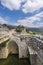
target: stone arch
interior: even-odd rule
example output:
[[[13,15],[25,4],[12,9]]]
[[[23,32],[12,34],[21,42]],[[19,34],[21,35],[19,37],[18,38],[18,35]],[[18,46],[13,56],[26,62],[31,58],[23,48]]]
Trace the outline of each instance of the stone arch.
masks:
[[[14,41],[10,41],[8,44],[8,50],[9,54],[18,54],[19,56],[19,48],[16,42]]]

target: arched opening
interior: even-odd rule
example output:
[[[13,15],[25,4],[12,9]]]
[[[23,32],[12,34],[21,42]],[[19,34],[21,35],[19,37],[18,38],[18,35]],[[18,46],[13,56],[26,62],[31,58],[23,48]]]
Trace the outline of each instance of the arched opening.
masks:
[[[8,45],[8,50],[9,54],[12,54],[19,55],[19,49],[17,43],[13,41],[10,41]],[[19,56],[18,55],[18,57],[19,57]]]

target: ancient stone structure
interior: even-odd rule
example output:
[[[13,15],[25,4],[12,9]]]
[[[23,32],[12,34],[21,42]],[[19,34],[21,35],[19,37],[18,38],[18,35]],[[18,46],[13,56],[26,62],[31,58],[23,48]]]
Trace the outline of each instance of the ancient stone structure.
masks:
[[[38,39],[36,37],[33,36],[25,35],[22,34],[22,35],[18,35],[17,33],[16,35],[13,35],[13,32],[11,33],[11,31],[9,32],[9,34],[6,35],[6,36],[4,36],[2,38],[0,38],[0,59],[3,59],[4,58],[4,59],[7,58],[9,54],[18,54],[19,55],[19,58],[28,58],[29,55],[30,55],[30,62],[31,62],[31,65],[43,65],[43,51],[41,50],[41,47],[43,45],[43,42]],[[7,41],[6,43],[6,46],[3,46],[1,45],[3,42]],[[22,36],[26,38],[21,40],[21,36]],[[8,39],[9,39],[9,40]],[[8,41],[7,40],[8,40]]]
[[[21,42],[20,39],[16,38],[11,40],[12,40],[5,44],[7,44],[6,47],[4,47],[0,49],[1,54],[4,54],[2,57],[3,58],[3,56],[6,57],[8,56],[8,54],[12,53],[12,54],[19,54],[19,58],[26,58],[29,57],[27,55],[28,54],[28,49],[27,49],[27,46],[26,43],[24,41]],[[0,55],[0,58],[1,58],[1,55]],[[7,56],[5,54],[7,54]],[[8,50],[6,51],[6,50]],[[18,40],[17,39],[18,39]],[[4,49],[4,50],[3,50]],[[2,52],[1,52],[2,51]],[[4,55],[5,55],[5,56]]]

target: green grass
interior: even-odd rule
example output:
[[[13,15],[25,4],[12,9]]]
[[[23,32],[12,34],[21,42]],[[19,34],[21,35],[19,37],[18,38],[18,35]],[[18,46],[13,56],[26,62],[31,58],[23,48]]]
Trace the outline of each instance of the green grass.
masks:
[[[27,59],[20,59],[19,60],[18,55],[9,55],[7,59],[1,59],[0,61],[0,65],[30,65],[29,60]]]

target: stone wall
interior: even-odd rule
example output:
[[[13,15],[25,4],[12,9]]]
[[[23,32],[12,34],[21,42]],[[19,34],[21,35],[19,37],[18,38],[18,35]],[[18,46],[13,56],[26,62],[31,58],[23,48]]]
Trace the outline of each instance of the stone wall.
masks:
[[[30,41],[29,39],[29,44],[37,53],[37,57],[36,61],[37,59],[37,64],[35,65],[43,65],[43,50],[40,48],[43,47],[43,42],[39,39],[35,37],[32,37]]]
[[[2,47],[4,48],[0,48],[0,59],[5,58],[9,57],[8,56],[8,48],[6,47]]]
[[[30,54],[30,59],[31,65],[37,65],[37,54]]]

